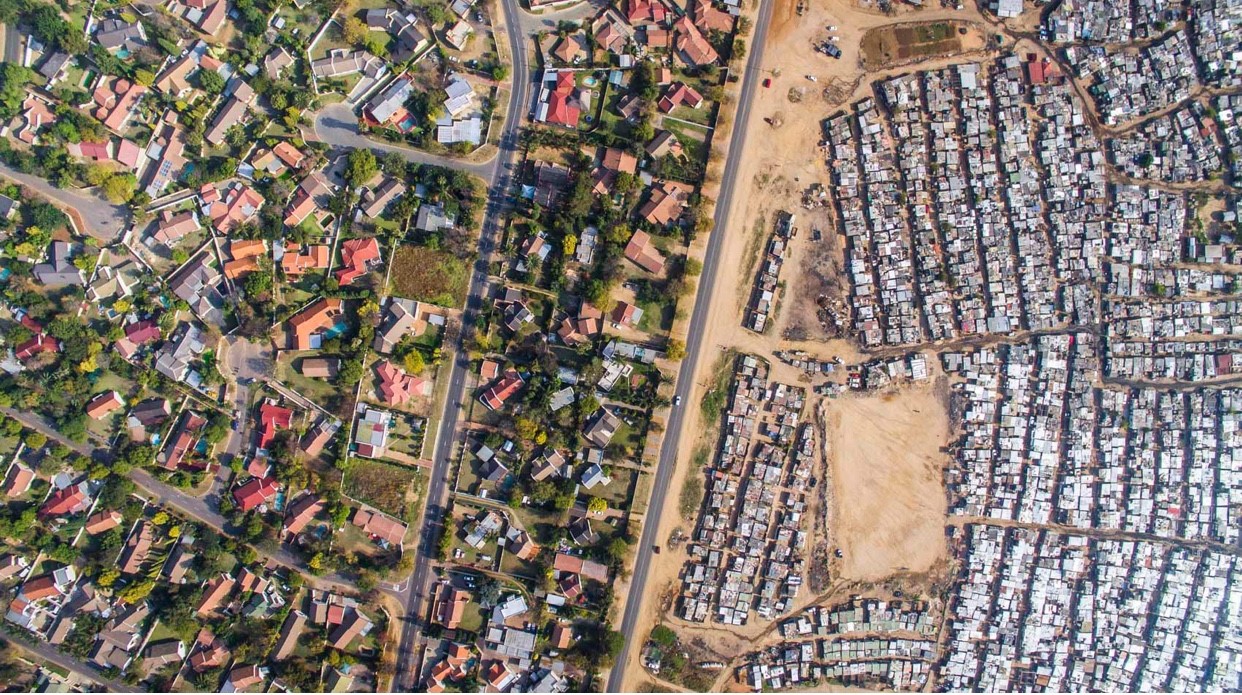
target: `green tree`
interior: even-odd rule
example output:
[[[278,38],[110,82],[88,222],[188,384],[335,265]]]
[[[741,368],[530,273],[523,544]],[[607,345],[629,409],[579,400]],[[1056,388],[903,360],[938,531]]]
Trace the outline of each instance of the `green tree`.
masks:
[[[374,153],[368,148],[352,150],[348,156],[344,176],[347,182],[354,188],[365,184],[373,177],[378,170],[378,165]]]
[[[601,514],[608,509],[607,501],[600,497],[593,496],[588,499],[587,506],[588,512],[592,514]]]
[[[118,204],[128,203],[133,198],[137,188],[136,178],[130,173],[113,175],[103,183],[102,190],[106,198],[111,202]]]
[[[425,361],[420,351],[416,349],[409,351],[403,359],[403,364],[406,372],[413,375],[420,375],[425,369]]]

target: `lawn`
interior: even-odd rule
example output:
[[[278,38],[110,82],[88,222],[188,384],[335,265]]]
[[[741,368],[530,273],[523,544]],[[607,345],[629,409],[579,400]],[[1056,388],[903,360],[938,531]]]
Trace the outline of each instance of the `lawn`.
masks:
[[[464,261],[449,253],[424,247],[403,245],[394,253],[389,292],[398,296],[414,299],[452,308],[458,307],[463,304],[469,281],[469,267]]]
[[[303,359],[319,356],[317,351],[286,351],[281,354],[276,363],[276,376],[279,381],[320,405],[331,410],[335,409],[343,392],[342,388],[353,388],[350,384],[335,384],[333,380],[318,379],[304,376],[297,370]]]
[[[412,518],[417,500],[415,489],[416,479],[422,475],[419,470],[373,460],[355,458],[354,466],[344,475],[342,482],[342,492],[352,498],[370,505],[397,518],[408,521]]]
[[[587,495],[601,498],[607,501],[610,507],[616,509],[628,509],[629,494],[633,479],[638,473],[634,470],[613,466],[610,473],[611,482],[606,485],[597,485],[589,490],[583,488],[582,492]]]

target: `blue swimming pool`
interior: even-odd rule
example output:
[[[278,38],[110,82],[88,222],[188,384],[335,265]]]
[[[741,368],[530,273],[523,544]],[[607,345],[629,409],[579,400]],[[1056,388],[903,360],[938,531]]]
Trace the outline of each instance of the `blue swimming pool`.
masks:
[[[323,339],[326,340],[334,338],[339,336],[347,329],[347,322],[338,322],[323,332]]]
[[[587,77],[583,78],[583,85],[587,87],[594,87],[598,84],[598,80],[592,76]]]

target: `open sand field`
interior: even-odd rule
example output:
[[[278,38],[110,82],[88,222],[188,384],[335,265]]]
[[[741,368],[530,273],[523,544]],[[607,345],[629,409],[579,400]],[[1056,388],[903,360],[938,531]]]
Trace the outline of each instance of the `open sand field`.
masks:
[[[797,13],[798,0],[770,0],[776,3],[760,77],[773,80],[770,88],[758,90],[748,125],[749,137],[737,174],[738,191],[726,225],[712,233],[724,236],[718,280],[714,288],[691,404],[699,401],[722,348],[763,355],[773,361],[772,379],[808,387],[808,377],[770,357],[775,350],[803,350],[824,359],[838,356],[848,364],[866,360],[851,341],[830,338],[814,315],[818,293],[837,294],[845,287],[837,278],[842,254],[827,208],[809,212],[801,206],[802,193],[812,184],[830,185],[829,173],[818,150],[823,119],[851,101],[869,95],[872,81],[912,71],[989,58],[979,39],[994,21],[984,17],[973,2],[960,11],[933,5],[919,10],[902,4],[889,16],[851,0],[807,0],[803,16]],[[944,495],[941,485],[942,448],[949,437],[948,416],[935,390],[924,386],[896,396],[845,397],[828,404],[829,451],[837,454],[825,476],[833,485],[828,541],[843,548],[845,558],[833,561],[832,595],[897,572],[903,577],[944,566]],[[715,423],[686,424],[678,450],[678,468],[670,484],[670,503],[661,515],[658,538],[665,550],[652,565],[635,639],[643,639],[672,606],[668,599],[677,593],[686,552],[666,545],[676,529],[690,534],[695,520],[682,518],[674,502],[688,477],[703,475],[690,460],[701,438]],[[781,279],[786,283],[775,324],[762,336],[740,326],[759,256],[778,210],[795,211],[800,231]],[[967,34],[956,33],[962,54],[949,57],[910,58],[897,67],[863,66],[862,37],[875,28],[944,21],[959,22],[970,27]],[[670,624],[684,637],[703,636],[726,660],[777,637],[770,622],[727,631],[712,624],[694,626],[674,620]],[[709,168],[704,194],[715,199],[724,151],[733,126],[731,108],[718,126],[715,161]],[[627,689],[651,682],[634,651],[625,667]],[[838,61],[815,51],[813,45],[834,36],[844,55]],[[798,608],[831,596],[806,593],[798,602]],[[812,243],[810,230],[822,228],[824,240]],[[704,237],[691,248],[695,256],[703,253]],[[735,686],[723,674],[716,689]]]
[[[837,575],[844,580],[876,581],[899,572],[919,573],[930,569],[945,556],[945,495],[941,478],[946,456],[940,452],[949,437],[949,418],[942,399],[933,386],[925,385],[895,391],[844,398],[825,404],[823,411],[829,436],[829,452],[836,507],[832,526],[834,538],[843,553]]]

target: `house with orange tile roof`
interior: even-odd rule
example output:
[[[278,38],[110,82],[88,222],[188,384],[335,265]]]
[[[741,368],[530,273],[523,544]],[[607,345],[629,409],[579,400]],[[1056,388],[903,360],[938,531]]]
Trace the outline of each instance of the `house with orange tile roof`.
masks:
[[[694,0],[691,6],[691,13],[694,18],[695,25],[705,34],[715,31],[724,34],[732,33],[734,26],[734,16],[715,7],[710,0]]]
[[[176,213],[166,209],[160,213],[160,220],[156,230],[153,235],[154,239],[166,245],[172,245],[189,234],[200,230],[201,226],[197,213],[192,210],[188,210]]]
[[[380,251],[378,241],[374,236],[369,238],[351,239],[342,243],[341,247],[342,267],[335,272],[340,287],[346,286],[365,274],[380,260]]]
[[[288,327],[291,349],[302,350],[318,349],[323,333],[335,325],[337,319],[342,313],[343,301],[338,298],[322,298],[288,320]]]
[[[377,541],[382,541],[394,546],[400,546],[408,529],[407,525],[393,518],[381,513],[359,508],[354,514],[351,522]]]
[[[292,424],[293,411],[289,408],[281,406],[268,397],[260,406],[258,411],[259,429],[258,448],[267,449],[275,440],[277,432],[282,429],[288,430]]]
[[[689,194],[689,189],[686,185],[671,181],[661,181],[654,184],[649,193],[647,201],[640,207],[639,214],[651,224],[659,226],[666,226],[680,218],[686,206]]]
[[[124,401],[118,392],[114,390],[99,394],[89,401],[86,407],[86,414],[93,419],[99,419],[112,412],[124,406]]]
[[[658,274],[663,271],[666,259],[663,255],[654,245],[649,234],[641,230],[636,230],[625,247],[624,254],[626,258],[650,273]]]
[[[186,457],[198,442],[200,432],[207,423],[206,419],[196,413],[187,410],[182,414],[174,431],[169,440],[169,444],[157,457],[157,463],[167,470],[174,471],[180,469],[186,461]]]
[[[35,144],[38,131],[43,127],[52,124],[57,120],[50,104],[42,99],[30,94],[23,102],[21,111],[22,126],[17,129],[15,134],[18,139],[27,144]]]
[[[306,162],[306,155],[288,141],[281,141],[272,148],[272,152],[288,167],[296,169],[301,167]]]
[[[83,528],[87,534],[93,536],[110,530],[119,526],[123,520],[123,515],[118,510],[108,510],[98,512],[88,518]]]
[[[459,627],[471,597],[468,592],[455,588],[449,582],[444,582],[440,586],[433,613],[435,622],[451,630]]]
[[[535,121],[572,128],[577,128],[582,110],[582,105],[575,79],[575,73],[570,70],[549,70],[544,73],[544,85],[540,91],[540,99],[536,108]],[[554,83],[551,88],[546,86],[548,82]]]
[[[347,649],[354,639],[360,636],[365,636],[373,628],[373,622],[356,607],[350,607],[346,612],[344,619],[338,627],[329,635],[328,642],[333,648],[341,650]]]
[[[33,470],[19,462],[14,461],[6,472],[3,484],[3,490],[6,497],[16,497],[26,493],[30,488],[36,476]]]
[[[497,692],[503,692],[513,684],[517,679],[517,674],[513,673],[503,661],[495,660],[485,669],[484,674],[485,679],[489,686]]]
[[[307,493],[298,498],[288,506],[283,524],[283,532],[289,537],[297,536],[306,528],[315,517],[325,509],[323,501],[317,496],[311,493]]]
[[[83,481],[55,491],[44,503],[39,509],[38,516],[43,519],[71,515],[86,511],[90,507],[92,500],[87,487],[87,482]]]
[[[255,239],[253,240],[231,240],[228,245],[229,261],[225,262],[223,270],[225,275],[231,279],[236,279],[248,273],[259,269],[258,258],[267,253],[266,243],[262,240]]]
[[[281,266],[286,276],[291,278],[298,277],[308,270],[325,269],[329,266],[330,247],[322,244],[310,245],[302,245],[294,243],[287,243],[284,249],[284,254],[281,259]]]
[[[226,599],[231,596],[236,586],[235,578],[227,574],[221,574],[214,577],[209,581],[196,609],[196,614],[200,617],[207,617],[217,612]]]

